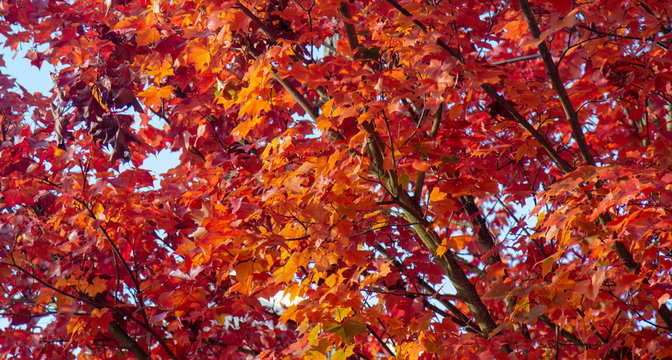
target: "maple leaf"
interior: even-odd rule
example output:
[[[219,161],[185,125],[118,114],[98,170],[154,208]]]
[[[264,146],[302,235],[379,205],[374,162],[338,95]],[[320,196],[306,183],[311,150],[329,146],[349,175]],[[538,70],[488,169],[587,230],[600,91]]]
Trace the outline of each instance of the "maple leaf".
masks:
[[[86,288],[85,290],[88,295],[92,297],[94,297],[98,294],[104,292],[107,288],[107,282],[106,280],[99,277],[97,277],[93,279],[93,280]]]
[[[353,341],[356,335],[362,334],[367,332],[365,325],[359,321],[350,318],[338,323],[327,324],[325,330],[332,333],[336,334],[345,342],[349,344]]]
[[[52,97],[30,92],[4,71],[0,76],[0,277],[5,293],[0,299],[0,312],[7,318],[0,353],[18,357],[62,358],[66,353],[89,359],[128,358],[147,359],[384,358],[434,359],[509,358],[522,354],[532,358],[658,358],[672,353],[669,299],[672,210],[670,73],[669,2],[559,1],[486,2],[471,0],[438,1],[320,2],[259,0],[255,2],[114,0],[102,3],[74,0],[68,2],[0,1],[2,45],[16,52],[24,48],[32,66],[57,65]],[[150,164],[157,153],[159,169]]]
[[[146,27],[136,32],[137,38],[136,36],[136,41],[138,46],[145,46],[159,42],[161,36],[159,32],[156,28],[152,27]]]
[[[143,91],[138,93],[137,95],[144,100],[145,105],[150,107],[155,106],[161,104],[162,100],[166,100],[170,98],[175,88],[169,85],[167,86],[157,87],[153,85]]]

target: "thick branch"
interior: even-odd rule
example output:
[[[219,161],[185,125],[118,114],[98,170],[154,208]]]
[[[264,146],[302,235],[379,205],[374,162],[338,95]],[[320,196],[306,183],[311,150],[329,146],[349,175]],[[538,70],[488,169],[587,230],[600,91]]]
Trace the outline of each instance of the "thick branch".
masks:
[[[595,161],[588,145],[586,141],[576,112],[571,102],[565,87],[559,74],[558,69],[553,60],[545,41],[541,41],[538,46],[539,51],[545,65],[547,72],[560,101],[571,128],[574,139],[577,143],[582,157],[586,164],[591,165],[595,165]],[[617,241],[614,245],[614,250],[628,268],[636,271],[640,268],[640,264],[636,262],[630,252],[622,241]],[[541,33],[533,13],[527,0],[518,0],[524,16],[535,39],[538,39]],[[658,314],[666,324],[668,328],[672,329],[672,313],[664,303],[658,310]],[[600,216],[600,221],[604,227],[611,220],[607,213]]]
[[[573,167],[557,153],[553,147],[544,136],[535,129],[509,102],[500,95],[488,84],[482,84],[481,88],[510,114],[521,127],[528,131],[541,146],[545,149],[547,153],[563,172],[566,173],[573,171]]]
[[[348,20],[344,20],[344,26],[347,37],[351,51],[355,51],[359,46],[358,40],[355,27],[349,21],[351,17],[350,11],[347,2],[341,2],[339,7],[339,11],[342,16]]]
[[[275,80],[283,86],[292,96],[297,103],[303,108],[313,121],[315,121],[319,114],[318,109],[311,104],[298,90],[295,86],[279,76],[274,68],[271,67],[271,73]],[[247,49],[254,58],[258,58],[260,54],[255,51],[251,46]]]
[[[462,204],[465,211],[472,221],[474,232],[484,252],[490,251],[495,245],[495,241],[487,226],[486,222],[475,202],[473,196],[467,195],[459,197]],[[498,253],[496,254],[493,260],[500,262],[501,260]]]
[[[453,304],[442,297],[438,297],[437,299],[450,313],[450,319],[459,326],[464,327],[467,331],[475,333],[483,337],[483,335],[477,324],[476,324]],[[388,251],[379,244],[376,246],[376,250],[380,252],[387,260],[392,261],[393,266],[400,269],[404,269],[405,267],[399,259],[389,256]],[[420,277],[416,277],[416,283],[427,292],[433,295],[437,294],[437,292],[432,285],[428,283]]]
[[[497,326],[496,322],[483,302],[478,293],[461,268],[454,253],[450,250],[441,256],[437,255],[437,249],[441,242],[439,235],[434,231],[419,207],[418,203],[411,198],[404,190],[399,189],[396,174],[392,171],[385,171],[383,163],[384,149],[381,145],[381,140],[371,125],[367,130],[370,136],[367,150],[373,169],[377,174],[379,179],[389,193],[394,197],[396,202],[403,210],[405,219],[411,223],[414,230],[421,240],[435,257],[457,290],[458,295],[465,303],[474,317],[483,335],[487,337]],[[318,113],[296,89],[293,85],[278,76],[276,71],[272,70],[273,75],[315,121]],[[448,48],[442,41],[443,48],[456,56],[460,56],[453,50]],[[259,55],[250,48],[250,52],[256,59]],[[418,21],[414,20],[415,25],[423,26]]]
[[[579,148],[582,157],[587,165],[595,165],[595,161],[588,145],[586,141],[576,112],[572,104],[565,87],[559,74],[558,69],[553,60],[545,41],[541,41],[538,46],[539,51],[544,63],[551,82],[558,96],[572,131],[573,136]],[[527,0],[518,0],[525,18],[535,39],[538,39],[541,33],[533,13]]]
[[[109,330],[120,343],[124,347],[133,353],[136,358],[142,360],[151,360],[151,358],[139,344],[123,330],[119,324],[115,321],[110,323],[108,327]]]
[[[241,3],[237,1],[236,6],[239,9],[247,16],[257,25],[264,35],[265,35],[273,42],[277,42],[277,37],[274,32],[270,29],[255,15],[245,6]]]

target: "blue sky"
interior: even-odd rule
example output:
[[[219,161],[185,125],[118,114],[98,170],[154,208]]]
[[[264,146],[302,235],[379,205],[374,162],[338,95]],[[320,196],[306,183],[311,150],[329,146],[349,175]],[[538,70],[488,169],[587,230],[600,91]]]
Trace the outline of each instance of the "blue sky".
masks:
[[[0,67],[0,72],[11,76],[16,79],[17,83],[24,87],[30,92],[39,92],[43,94],[50,94],[53,86],[50,74],[55,71],[55,67],[45,61],[41,69],[31,65],[29,60],[25,58],[25,52],[31,48],[27,45],[22,45],[16,54],[7,48],[0,48],[0,54],[5,62],[5,67]],[[165,172],[179,163],[179,155],[168,151],[164,151],[155,156],[151,156],[145,160],[142,168],[153,171],[157,175]],[[154,185],[158,186],[158,178]]]
[[[21,47],[16,55],[9,49],[3,48],[0,52],[5,63],[5,67],[0,69],[3,73],[14,77],[18,83],[31,92],[39,92],[46,94],[51,92],[52,84],[50,76],[50,72],[54,71],[54,67],[50,64],[45,62],[41,70],[31,65],[29,60],[25,58],[25,51],[29,49],[26,45],[22,49]]]

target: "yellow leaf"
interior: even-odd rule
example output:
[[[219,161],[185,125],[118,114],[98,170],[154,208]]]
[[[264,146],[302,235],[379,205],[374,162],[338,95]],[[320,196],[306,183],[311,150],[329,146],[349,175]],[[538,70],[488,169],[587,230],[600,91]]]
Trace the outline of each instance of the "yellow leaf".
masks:
[[[321,109],[322,110],[321,112],[322,114],[331,115],[334,99],[332,98],[324,103]]]
[[[52,296],[53,292],[50,288],[43,287],[38,291],[37,296],[37,297],[35,301],[35,305],[45,305],[52,301]]]
[[[100,220],[104,220],[106,218],[102,214],[104,210],[104,208],[100,203],[96,203],[93,208],[94,215]]]
[[[338,279],[336,274],[332,274],[328,277],[327,277],[324,283],[329,288],[330,288],[334,287]]]
[[[466,244],[472,240],[472,237],[468,235],[462,235],[458,236],[450,237],[449,240],[450,246],[456,250],[458,250],[463,249],[466,245]]]
[[[320,327],[319,326],[315,326],[310,332],[309,337],[309,342],[311,345],[312,346],[318,346],[319,342]]]
[[[101,100],[99,92],[96,88],[93,88],[92,90],[92,94],[98,103],[105,111],[109,111],[109,109]]]
[[[227,320],[229,320],[229,315],[225,313],[220,313],[216,315],[215,315],[214,319],[218,324],[223,325],[227,323]]]
[[[92,317],[100,318],[106,314],[108,311],[109,313],[109,308],[104,308],[100,309],[96,308],[97,309],[93,309],[91,313]]]
[[[80,318],[76,317],[72,317],[66,328],[67,330],[67,334],[69,334],[73,336],[85,325],[85,322],[80,320]]]
[[[339,150],[336,150],[335,152],[331,154],[328,160],[327,165],[327,172],[331,171],[335,166],[338,161],[339,159],[340,161],[340,155],[341,155]]]
[[[239,111],[239,117],[242,117],[244,115],[248,115],[251,117],[256,117],[260,115],[262,111],[266,111],[270,110],[270,104],[262,99],[250,99],[243,104]]]
[[[351,318],[347,319],[341,323],[334,323],[326,324],[325,331],[336,334],[346,343],[351,343],[356,335],[361,334],[367,332],[365,325],[361,322],[355,319]]]
[[[542,276],[545,277],[552,269],[553,263],[554,265],[555,260],[553,256],[551,256],[543,260],[542,265]]]
[[[322,119],[317,122],[317,127],[319,130],[323,132],[327,132],[332,126],[331,122],[330,121],[326,119]]]
[[[536,148],[532,147],[527,144],[522,144],[518,149],[515,154],[515,157],[516,161],[520,161],[524,156],[531,158],[535,156],[536,156]]]
[[[129,19],[123,19],[125,20],[121,20],[114,25],[112,29],[113,30],[118,30],[123,29],[134,28],[136,24],[136,22]]]
[[[331,360],[345,360],[346,358],[345,351],[342,349],[337,349],[331,356]]]
[[[251,120],[247,120],[249,121],[243,121],[241,122],[233,129],[231,133],[235,135],[239,136],[242,138],[246,137],[249,132],[255,125],[255,121]],[[267,150],[271,151],[270,150],[270,146],[267,146]],[[264,157],[264,155],[261,156]]]
[[[352,309],[350,308],[336,307],[333,311],[334,316],[336,321],[340,322],[344,320],[352,313]]]

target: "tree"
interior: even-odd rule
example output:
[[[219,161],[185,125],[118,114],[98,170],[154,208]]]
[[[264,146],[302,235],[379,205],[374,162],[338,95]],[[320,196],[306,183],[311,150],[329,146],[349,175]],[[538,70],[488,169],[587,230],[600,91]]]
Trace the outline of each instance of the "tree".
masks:
[[[336,359],[553,358],[660,359],[672,357],[671,269],[672,265],[672,60],[671,3],[664,1],[398,1],[168,1],[4,0],[0,5],[0,30],[11,50],[29,43],[28,58],[39,68],[45,61],[56,66],[53,95],[32,94],[0,74],[0,191],[0,307],[6,320],[0,339],[1,358],[274,359]],[[158,178],[140,167],[147,157],[165,149],[179,153],[180,164]]]

